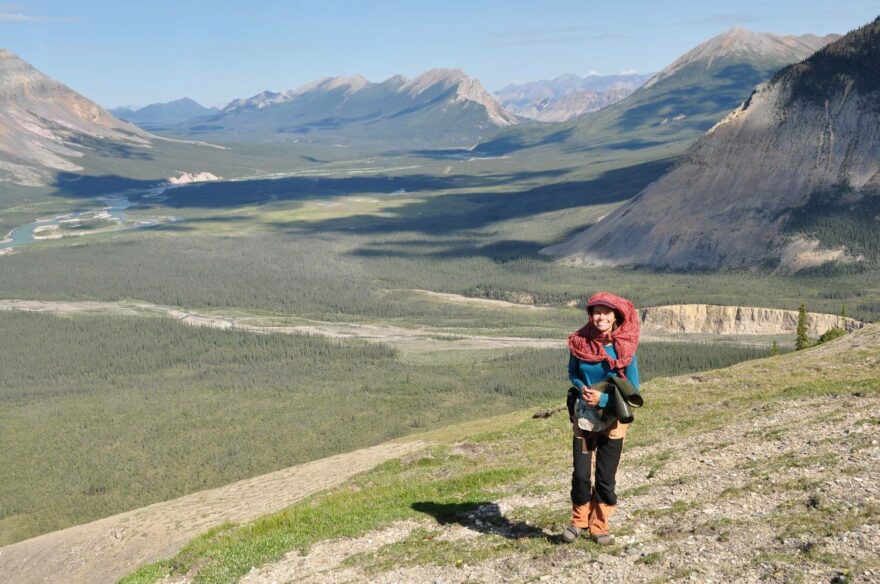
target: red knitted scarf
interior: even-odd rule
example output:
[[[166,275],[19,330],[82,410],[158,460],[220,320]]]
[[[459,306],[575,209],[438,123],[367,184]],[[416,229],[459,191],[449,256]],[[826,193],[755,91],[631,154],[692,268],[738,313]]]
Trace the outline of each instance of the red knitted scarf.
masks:
[[[614,330],[604,334],[600,333],[590,321],[582,328],[568,336],[568,345],[572,354],[576,357],[587,362],[597,362],[606,361],[621,377],[625,378],[625,368],[631,363],[639,342],[640,328],[639,316],[633,304],[627,299],[605,292],[599,292],[590,297],[587,305],[601,304],[614,308],[623,320]],[[613,360],[602,346],[608,343],[613,343],[617,358]]]

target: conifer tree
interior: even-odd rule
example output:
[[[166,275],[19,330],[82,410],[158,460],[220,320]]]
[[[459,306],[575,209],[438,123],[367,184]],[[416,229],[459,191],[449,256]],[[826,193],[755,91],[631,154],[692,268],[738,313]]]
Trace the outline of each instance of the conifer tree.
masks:
[[[797,327],[797,333],[795,347],[796,350],[801,350],[809,347],[810,343],[807,333],[807,316],[805,304],[803,302],[799,307]]]
[[[842,304],[841,308],[840,315],[842,318],[846,318],[847,316],[846,308],[845,304]]]
[[[774,339],[771,346],[770,355],[773,356],[778,356],[780,353],[779,349],[778,342]]]

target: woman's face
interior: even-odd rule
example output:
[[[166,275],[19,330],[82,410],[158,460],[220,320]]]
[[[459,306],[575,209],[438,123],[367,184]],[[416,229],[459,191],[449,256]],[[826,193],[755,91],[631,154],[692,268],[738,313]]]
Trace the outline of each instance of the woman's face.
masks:
[[[590,320],[595,328],[602,333],[612,331],[615,323],[615,313],[613,309],[607,306],[601,305],[596,305],[591,308]]]

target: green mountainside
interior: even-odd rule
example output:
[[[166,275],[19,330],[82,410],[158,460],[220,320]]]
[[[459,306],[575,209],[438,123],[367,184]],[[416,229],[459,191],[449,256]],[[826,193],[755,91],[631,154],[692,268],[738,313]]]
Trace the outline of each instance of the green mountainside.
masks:
[[[783,66],[804,59],[826,43],[838,37],[834,35],[823,37],[781,37],[767,33],[756,33],[739,29],[733,29],[692,49],[620,102],[562,124],[517,127],[503,130],[495,137],[478,145],[475,151],[493,154],[510,153],[524,148],[555,147],[565,150],[587,150],[601,147],[620,150],[631,150],[672,142],[694,140],[747,98],[754,87],[769,78]]]
[[[165,130],[176,135],[234,140],[269,140],[279,142],[322,142],[350,144],[380,144],[386,147],[397,147],[402,144],[418,144],[436,147],[469,145],[492,134],[500,127],[518,123],[517,118],[505,112],[490,94],[484,90],[477,80],[468,77],[460,70],[434,69],[412,79],[396,76],[380,83],[372,83],[360,76],[327,78],[284,93],[264,92],[249,99],[235,100],[218,114]]]
[[[48,315],[0,311],[0,324],[6,333],[0,341],[0,400],[4,448],[0,454],[0,466],[16,469],[0,477],[0,546],[153,503],[448,424],[541,403],[565,391],[563,372],[566,355],[560,348],[492,349],[459,348],[455,341],[468,333],[438,337],[429,350],[411,343],[403,350],[384,344],[291,334],[197,328],[165,318],[104,314],[66,318]],[[766,355],[767,348],[655,342],[642,348],[642,366],[644,378],[701,370]],[[461,321],[505,320],[498,310],[463,309],[453,312]],[[553,313],[543,319],[573,320]],[[516,334],[512,327],[501,334]]]
[[[779,71],[772,79],[772,84],[778,84],[789,87],[791,102],[806,101],[822,105],[825,99],[833,99],[843,93],[854,91],[862,95],[880,95],[880,77],[877,73],[880,62],[880,16],[871,23],[847,34],[843,39],[827,46],[802,63],[794,64]]]

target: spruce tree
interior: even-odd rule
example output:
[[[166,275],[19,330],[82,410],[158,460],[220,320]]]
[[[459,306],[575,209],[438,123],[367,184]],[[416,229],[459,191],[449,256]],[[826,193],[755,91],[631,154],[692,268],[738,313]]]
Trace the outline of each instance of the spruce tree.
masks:
[[[810,341],[807,332],[807,316],[805,304],[803,303],[799,306],[796,341],[795,348],[797,350],[801,350],[809,347]]]
[[[842,304],[841,307],[840,315],[842,318],[846,318],[847,316],[846,308],[845,304]]]
[[[778,344],[776,340],[774,339],[771,346],[770,355],[773,356],[778,356],[780,353]]]

